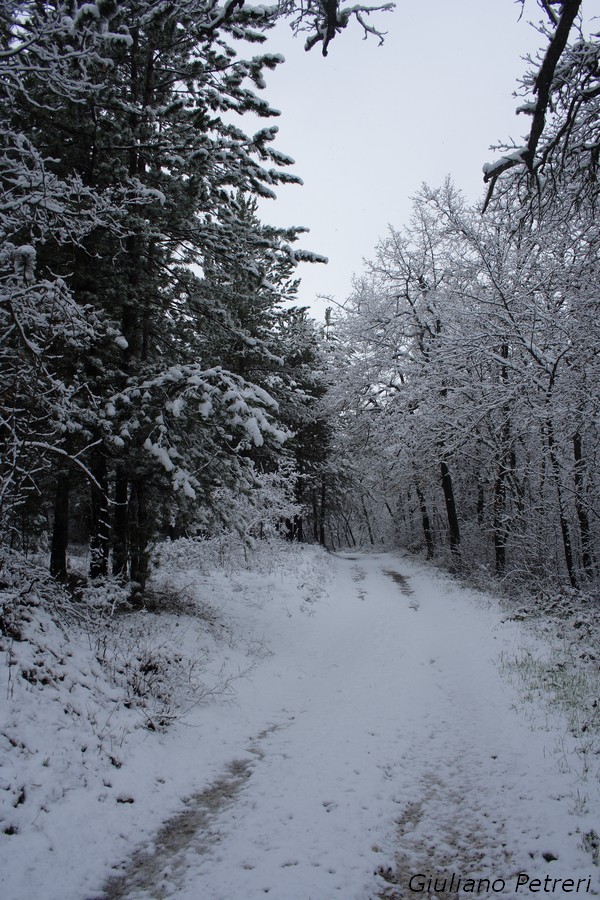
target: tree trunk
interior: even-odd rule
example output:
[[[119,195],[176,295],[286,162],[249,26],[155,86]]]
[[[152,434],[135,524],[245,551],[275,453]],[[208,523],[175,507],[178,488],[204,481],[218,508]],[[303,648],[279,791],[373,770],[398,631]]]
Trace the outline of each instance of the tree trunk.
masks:
[[[91,483],[91,499],[90,574],[91,578],[105,577],[108,573],[108,564],[110,529],[108,491],[108,477],[106,456],[100,450],[92,461],[91,471],[98,484]]]
[[[506,491],[505,487],[506,469],[502,461],[498,466],[497,474],[494,486],[493,529],[495,560],[495,570],[497,575],[501,575],[504,573],[506,564],[506,542],[508,530],[506,525],[505,512],[505,503]]]
[[[557,493],[559,520],[560,528],[562,537],[565,560],[570,583],[573,588],[578,588],[578,581],[575,569],[574,559],[567,518],[564,507],[564,503],[560,478],[560,465],[557,455],[556,455],[552,422],[549,419],[546,424],[547,432],[547,442],[552,473]]]
[[[115,478],[115,502],[113,522],[113,544],[112,567],[113,575],[126,578],[128,570],[129,547],[128,532],[129,519],[128,480],[122,467],[118,465]]]
[[[421,521],[426,547],[426,559],[432,559],[434,555],[434,541],[429,514],[426,504],[424,495],[418,483],[415,486],[421,517]]]
[[[320,498],[319,521],[319,542],[321,546],[325,546],[325,520],[326,498],[326,492],[325,479],[323,474],[321,474],[321,487]]]
[[[448,466],[445,460],[440,463],[441,475],[441,479],[446,509],[449,531],[449,540],[454,566],[460,566],[460,532],[453,489],[452,480]]]
[[[573,436],[573,449],[575,465],[575,502],[580,534],[582,554],[582,562],[585,573],[589,576],[594,575],[594,565],[589,518],[584,501],[583,468],[581,435],[577,431]]]
[[[54,507],[54,517],[51,548],[50,571],[54,578],[65,581],[67,574],[67,559],[69,512],[69,499],[70,481],[68,473],[64,472],[57,477]]]
[[[485,501],[485,493],[483,484],[479,482],[477,492],[477,504],[476,508],[477,516],[477,522],[480,527],[482,527],[484,523]]]
[[[502,423],[500,433],[501,442],[498,455],[496,477],[494,485],[493,508],[493,529],[495,560],[495,570],[497,575],[503,575],[506,565],[506,546],[508,534],[508,527],[506,513],[506,482],[511,463],[510,444],[511,427],[510,422],[510,405],[505,403],[502,407]],[[508,366],[503,364],[500,371],[500,377],[503,391],[506,387],[509,379]],[[500,349],[500,353],[503,360],[509,360],[509,347],[508,343],[503,343]]]
[[[361,503],[367,527],[367,529],[371,546],[374,546],[374,542],[375,543],[372,529],[366,506],[364,499],[364,496],[361,496]]]
[[[132,484],[132,492],[130,502],[131,511],[130,528],[131,554],[131,580],[139,584],[141,591],[145,589],[149,569],[148,546],[148,528],[145,486],[142,478],[137,478]]]
[[[311,499],[313,515],[312,514],[313,536],[315,542],[319,542],[319,513],[318,508],[317,491],[315,487],[311,492]]]
[[[346,520],[345,524],[345,528],[347,537],[347,542],[349,546],[356,547],[356,542],[349,522]],[[348,540],[349,537],[349,542]]]

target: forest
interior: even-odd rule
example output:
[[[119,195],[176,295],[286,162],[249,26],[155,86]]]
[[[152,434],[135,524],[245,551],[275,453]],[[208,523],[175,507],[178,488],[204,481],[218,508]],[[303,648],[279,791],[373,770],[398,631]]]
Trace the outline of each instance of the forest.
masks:
[[[82,577],[98,585],[115,578],[134,598],[143,596],[156,542],[184,536],[200,539],[234,532],[251,542],[268,534],[339,547],[405,547],[458,574],[533,588],[591,591],[597,583],[600,559],[599,233],[596,219],[600,144],[600,39],[584,21],[582,0],[538,0],[540,52],[531,59],[516,92],[530,132],[525,145],[495,147],[497,160],[485,170],[486,195],[470,206],[449,180],[440,187],[422,187],[409,224],[390,227],[348,298],[319,324],[296,302],[298,262],[322,262],[320,255],[301,249],[303,228],[272,228],[258,216],[258,199],[275,195],[278,186],[299,181],[288,156],[276,149],[276,112],[263,97],[266,73],[282,63],[280,55],[259,52],[267,32],[283,19],[324,55],[349,22],[376,40],[389,3],[378,8],[285,0],[273,8],[212,0],[99,0],[93,3],[2,0],[0,19],[0,114],[4,139],[0,162],[0,542],[3,572],[42,559],[52,579],[73,588]],[[71,570],[71,553],[88,554],[87,574]],[[249,132],[243,123],[258,119],[263,127]]]
[[[314,54],[333,57],[347,27],[375,44],[405,21],[406,0],[374,6],[331,0],[278,0],[268,6],[233,0],[0,0],[0,607],[0,868],[6,900],[232,900],[399,899],[424,889],[438,896],[479,891],[600,892],[600,672],[598,606],[600,574],[600,39],[590,0],[506,0],[538,40],[514,89],[524,139],[493,145],[477,203],[466,199],[451,178],[416,192],[409,221],[391,223],[345,297],[331,300],[321,323],[299,301],[301,263],[323,272],[324,256],[305,248],[306,228],[263,222],[263,209],[303,175],[279,147],[278,112],[268,101],[270,75],[286,62],[271,46],[284,25]]]

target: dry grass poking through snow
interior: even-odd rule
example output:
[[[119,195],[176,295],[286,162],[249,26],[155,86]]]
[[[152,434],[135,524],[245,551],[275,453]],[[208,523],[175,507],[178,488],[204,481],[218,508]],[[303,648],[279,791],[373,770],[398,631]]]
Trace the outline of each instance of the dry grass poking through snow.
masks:
[[[506,621],[526,622],[520,646],[509,653],[502,652],[497,661],[501,673],[519,693],[519,712],[530,721],[532,729],[553,734],[548,752],[552,754],[560,771],[574,776],[578,786],[571,800],[571,814],[588,825],[579,830],[581,845],[595,866],[600,866],[600,836],[595,827],[589,828],[590,793],[597,795],[600,778],[600,630],[596,598],[571,592],[561,593],[557,590],[556,596],[544,595],[517,602],[504,598]],[[430,772],[423,781],[421,794],[408,801],[402,815],[396,820],[398,849],[394,866],[381,867],[377,874],[387,885],[376,895],[381,900],[404,900],[411,876],[418,871],[428,873],[442,888],[445,878],[447,890],[432,888],[436,897],[457,896],[456,884],[449,885],[452,873],[475,873],[473,877],[489,877],[490,870],[510,885],[511,855],[502,837],[507,825],[471,803],[481,793],[469,787],[468,772],[464,776],[465,790],[459,794],[449,789],[436,772]],[[556,858],[550,853],[545,858],[550,863]],[[456,759],[456,767],[461,770],[461,759]]]
[[[0,832],[7,837],[24,834],[42,824],[45,814],[75,789],[88,788],[106,792],[113,770],[121,768],[135,733],[161,732],[174,720],[184,718],[200,705],[234,696],[236,681],[249,673],[259,658],[270,652],[258,637],[245,637],[217,604],[230,592],[243,591],[246,567],[264,571],[277,566],[281,551],[270,542],[251,550],[234,537],[198,542],[172,542],[159,548],[160,562],[142,610],[130,609],[127,591],[114,579],[88,585],[81,577],[74,592],[51,580],[44,566],[7,552],[0,558]],[[205,596],[198,596],[198,583],[188,586],[184,570],[193,570]],[[307,585],[307,608],[319,586]],[[230,650],[231,663],[223,664],[223,645]],[[216,588],[210,579],[217,572]]]

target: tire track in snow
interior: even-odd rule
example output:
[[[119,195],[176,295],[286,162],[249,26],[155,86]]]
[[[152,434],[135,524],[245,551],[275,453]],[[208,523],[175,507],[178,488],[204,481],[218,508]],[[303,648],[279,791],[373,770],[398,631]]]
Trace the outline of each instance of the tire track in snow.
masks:
[[[371,606],[380,597],[375,593],[368,604],[345,605],[352,596],[348,586],[365,583],[365,595],[372,592],[365,569],[344,564],[340,576],[349,584],[342,591],[344,609],[322,607],[311,641],[286,668],[287,701],[274,718],[294,720],[294,736],[275,726],[259,735],[254,745],[255,759],[241,761],[208,789],[192,798],[186,809],[163,825],[153,842],[137,852],[105,888],[102,900],[160,900],[173,896],[198,897],[200,883],[202,899],[252,897],[271,892],[274,870],[291,872],[284,894],[272,887],[276,900],[348,898],[347,887],[349,866],[372,878],[378,847],[372,846],[368,836],[387,788],[388,762],[379,749],[380,717],[377,705],[381,684],[388,684],[389,655],[378,657],[375,666],[371,657],[387,627]],[[230,854],[226,875],[238,882],[234,888],[221,887],[219,871]],[[350,839],[362,846],[359,860],[348,847]],[[323,846],[323,830],[338,847]],[[365,635],[372,631],[372,645],[365,654]],[[269,875],[260,873],[267,858],[271,861]],[[395,589],[390,584],[388,604]],[[363,683],[369,682],[367,695]]]
[[[384,575],[390,577],[399,587],[402,594],[406,596],[411,596],[414,594],[414,590],[410,586],[408,578],[395,570],[387,569],[383,570]]]
[[[185,809],[169,819],[159,829],[151,843],[137,850],[129,860],[119,867],[120,871],[108,880],[101,892],[88,900],[160,900],[173,895],[179,878],[187,866],[186,855],[191,847],[197,856],[207,853],[221,840],[222,834],[218,826],[218,818],[223,811],[236,802],[252,774],[256,764],[265,757],[260,745],[263,740],[284,726],[277,724],[268,726],[259,733],[247,750],[251,756],[234,760],[227,764],[223,775],[202,791],[191,796],[185,803]]]
[[[213,845],[219,842],[220,836],[216,823],[219,813],[236,800],[238,795],[252,773],[251,769],[252,761],[248,759],[239,759],[229,763],[223,776],[213,783],[204,791],[189,798],[185,809],[163,824],[151,844],[137,850],[131,859],[122,866],[120,873],[109,880],[100,894],[89,900],[133,900],[137,898],[160,900],[171,895],[177,881],[177,874],[185,864],[184,857],[191,845],[198,854],[208,852]]]
[[[469,597],[469,590],[453,590],[450,582],[448,608],[438,605],[439,622],[432,628],[430,599],[417,592],[429,614],[425,620],[416,617],[412,638],[419,647],[419,674],[415,689],[414,714],[406,720],[410,748],[402,754],[404,793],[402,811],[396,819],[397,843],[394,866],[381,866],[378,873],[388,885],[376,895],[381,900],[404,900],[419,893],[440,898],[472,895],[522,897],[528,890],[516,890],[518,874],[525,873],[534,885],[536,879],[578,880],[583,873],[592,880],[591,895],[597,896],[598,874],[582,853],[577,821],[568,817],[572,810],[567,779],[560,779],[547,734],[535,731],[517,709],[521,705],[508,684],[503,681],[496,664],[499,648],[505,641],[501,619],[494,620],[494,610]],[[402,588],[405,578],[389,570],[384,572]],[[411,889],[411,877],[422,876]],[[577,865],[567,861],[579,857]],[[560,887],[553,894],[563,896]]]
[[[414,591],[410,584],[409,579],[404,575],[394,570],[388,569],[384,569],[383,574],[391,578],[398,587],[403,595],[409,597],[413,597]],[[419,609],[419,601],[413,598],[409,604],[410,608],[416,611]]]

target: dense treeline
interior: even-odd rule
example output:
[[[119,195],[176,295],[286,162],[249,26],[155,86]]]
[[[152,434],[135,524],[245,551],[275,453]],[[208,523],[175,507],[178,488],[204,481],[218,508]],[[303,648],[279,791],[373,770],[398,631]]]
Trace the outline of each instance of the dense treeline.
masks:
[[[390,229],[355,288],[337,325],[340,381],[330,398],[331,408],[340,414],[341,429],[336,452],[354,484],[331,527],[343,541],[389,539],[419,548],[457,569],[494,571],[498,576],[559,581],[580,589],[597,579],[600,560],[600,481],[599,472],[600,372],[598,183],[600,76],[600,43],[577,27],[551,79],[546,126],[533,155],[525,148],[505,148],[498,162],[485,168],[493,187],[483,209],[470,207],[449,182],[438,191],[424,187],[415,200],[413,219],[406,229]],[[538,91],[544,62],[523,80],[525,90]],[[558,19],[553,11],[548,37],[551,47]]]
[[[545,45],[522,80],[522,113],[532,119],[524,145],[505,146],[483,173],[490,187],[480,207],[471,208],[451,185],[420,191],[409,227],[389,230],[337,321],[319,329],[293,302],[296,262],[321,258],[296,248],[303,229],[268,227],[257,216],[257,198],[273,197],[276,186],[297,181],[287,156],[274,147],[276,113],[262,97],[266,75],[282,58],[259,50],[265,34],[283,16],[326,54],[331,40],[354,16],[367,34],[376,31],[365,7],[288,1],[273,7],[195,0],[99,2],[4,0],[0,3],[0,126],[5,138],[0,160],[0,543],[19,550],[47,549],[52,575],[67,578],[69,544],[88,543],[92,578],[111,574],[144,586],[155,537],[236,530],[255,535],[275,525],[288,536],[335,546],[385,542],[418,548],[455,569],[494,571],[499,577],[557,578],[578,589],[596,580],[600,558],[598,450],[599,376],[597,176],[599,159],[600,45],[580,24],[581,0],[539,1]]]
[[[292,160],[272,146],[277,129],[268,123],[249,135],[240,126],[248,118],[258,123],[278,115],[260,95],[266,73],[282,61],[268,52],[248,55],[281,15],[296,15],[296,28],[319,33],[322,11],[285,6],[266,8],[192,0],[186,3],[145,0],[38,3],[2,0],[0,22],[0,123],[5,139],[0,165],[2,300],[0,311],[0,531],[4,545],[26,550],[48,543],[51,574],[65,579],[69,541],[90,542],[92,578],[112,573],[145,584],[149,549],[157,535],[235,528],[245,533],[301,514],[323,459],[315,401],[323,393],[318,331],[302,310],[285,305],[297,292],[294,269],[299,260],[319,261],[319,256],[294,248],[302,229],[274,229],[258,221],[256,199],[273,196],[276,185],[300,180],[288,171]]]

